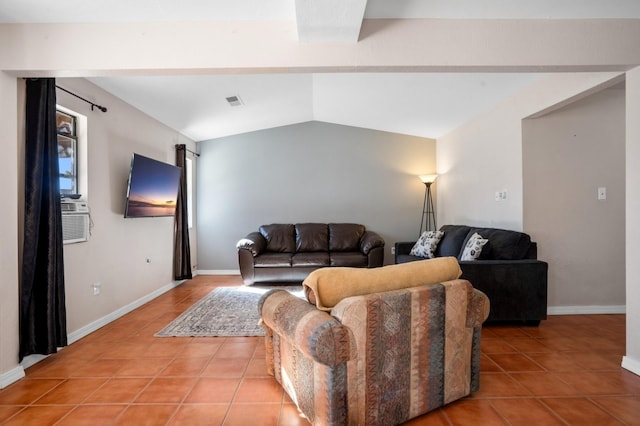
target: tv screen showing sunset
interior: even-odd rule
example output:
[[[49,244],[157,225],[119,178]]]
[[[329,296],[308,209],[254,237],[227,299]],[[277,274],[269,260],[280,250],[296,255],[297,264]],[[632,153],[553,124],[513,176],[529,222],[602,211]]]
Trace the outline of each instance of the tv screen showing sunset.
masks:
[[[134,153],[131,168],[125,213],[125,217],[138,217],[171,216],[175,213],[181,171],[178,167]]]

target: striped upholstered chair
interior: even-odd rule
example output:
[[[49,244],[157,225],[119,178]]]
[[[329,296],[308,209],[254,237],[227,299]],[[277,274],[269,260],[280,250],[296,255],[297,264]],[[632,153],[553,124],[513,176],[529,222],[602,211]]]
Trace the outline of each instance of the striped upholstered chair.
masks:
[[[392,425],[401,423],[468,395],[479,388],[480,341],[481,327],[488,314],[489,304],[487,297],[468,282],[455,278],[441,282],[347,297],[338,302],[330,311],[324,310],[283,290],[273,290],[262,297],[259,308],[265,333],[268,369],[311,423],[318,425]],[[397,265],[377,269],[392,268],[392,272],[398,272]],[[375,277],[368,280],[376,287]],[[315,286],[315,297],[321,294]]]

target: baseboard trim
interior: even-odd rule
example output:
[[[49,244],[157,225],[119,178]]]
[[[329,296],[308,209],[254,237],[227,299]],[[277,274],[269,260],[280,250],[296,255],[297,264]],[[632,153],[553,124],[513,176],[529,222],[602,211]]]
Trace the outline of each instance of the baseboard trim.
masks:
[[[181,280],[179,281],[174,281],[122,307],[75,331],[68,334],[67,339],[69,345],[75,342],[132,311],[187,281]],[[34,365],[48,356],[48,355],[33,354],[25,357],[16,369],[22,370],[22,375],[12,374],[9,378],[14,380],[4,384],[4,376],[12,372],[12,370],[0,376],[0,388],[5,387],[25,376],[24,370]],[[64,348],[58,348],[58,350],[64,350]]]
[[[596,314],[626,314],[626,305],[596,305],[594,306],[562,306],[548,307],[547,312],[550,315],[573,315]]]
[[[25,371],[23,366],[20,365],[4,373],[0,374],[0,389],[3,389],[8,386],[24,377],[25,377]]]
[[[198,270],[198,275],[240,275],[240,273],[239,269],[237,270]]]
[[[25,370],[35,364],[48,357],[50,355],[34,354],[33,355],[29,355],[23,358],[23,360],[20,364]],[[58,352],[59,351],[64,348],[57,348]]]
[[[104,326],[145,304],[161,295],[185,282],[187,280],[183,280],[179,281],[175,281],[164,286],[140,298],[85,326],[69,334],[68,335],[68,343],[71,344]]]
[[[640,361],[638,360],[633,359],[627,356],[623,356],[622,362],[621,366],[627,370],[639,376],[640,376]]]

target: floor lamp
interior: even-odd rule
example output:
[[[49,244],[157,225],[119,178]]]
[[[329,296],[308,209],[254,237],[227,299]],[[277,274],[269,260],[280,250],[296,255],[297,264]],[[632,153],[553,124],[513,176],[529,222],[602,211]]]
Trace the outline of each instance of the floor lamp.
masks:
[[[437,177],[435,173],[434,175],[424,175],[418,176],[425,185],[425,192],[423,206],[423,210],[421,218],[420,230],[418,236],[422,235],[423,231],[423,225],[425,225],[425,231],[436,231],[436,223],[435,214],[431,191],[431,186]]]

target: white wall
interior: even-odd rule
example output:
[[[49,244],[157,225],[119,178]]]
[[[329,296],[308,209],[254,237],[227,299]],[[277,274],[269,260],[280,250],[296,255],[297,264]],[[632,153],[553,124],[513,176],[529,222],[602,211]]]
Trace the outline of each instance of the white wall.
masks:
[[[65,245],[65,282],[67,290],[68,331],[72,332],[113,311],[157,290],[173,281],[173,237],[174,221],[172,217],[155,218],[123,219],[124,206],[131,156],[134,152],[175,165],[175,144],[186,143],[193,147],[194,143],[83,79],[58,79],[57,84],[108,108],[108,112],[92,111],[89,105],[62,91],[57,91],[59,104],[88,116],[88,151],[89,185],[88,198],[93,226],[90,241],[86,243]],[[100,296],[93,296],[92,284],[100,281],[102,289]]]
[[[626,73],[626,185],[627,189],[626,196],[626,299],[627,303],[626,316],[626,355],[623,360],[624,367],[640,375],[640,334],[638,330],[640,326],[640,261],[640,247],[637,243],[640,239],[640,190],[640,166],[640,119],[640,67]]]
[[[0,134],[0,143],[2,147],[4,163],[0,170],[0,179],[5,189],[3,197],[5,207],[0,214],[0,276],[3,280],[0,284],[0,389],[25,374],[18,366],[19,342],[17,338],[19,325],[18,308],[18,201],[18,161],[19,157],[17,139],[17,80],[0,71],[0,126],[3,130]]]
[[[387,264],[394,262],[390,252],[393,242],[417,240],[423,203],[424,187],[417,175],[435,172],[435,140],[318,122],[305,123],[212,140],[199,143],[200,152],[198,182],[199,249],[198,270],[238,270],[236,242],[250,232],[257,231],[260,225],[272,223],[329,222],[352,222],[364,224],[367,228],[379,232],[386,242],[385,255]]]
[[[194,143],[83,79],[57,79],[57,84],[108,108],[108,112],[92,111],[88,104],[61,91],[56,91],[59,104],[88,117],[88,199],[93,224],[89,242],[64,246],[67,329],[71,342],[98,327],[140,301],[166,290],[175,285],[173,278],[173,218],[123,219],[124,203],[131,156],[135,152],[169,163],[175,164],[175,144],[184,143],[193,150]],[[7,161],[1,172],[8,190],[4,197],[9,207],[2,212],[2,254],[0,262],[4,279],[0,292],[0,387],[11,382],[22,371],[18,364],[18,286],[20,226],[22,219],[23,141],[22,112],[24,108],[24,83],[2,73],[0,79],[3,91],[0,119],[5,129],[2,142]],[[194,265],[197,254],[195,227],[191,235],[193,249],[192,260]],[[101,282],[102,290],[100,296],[93,296],[92,283]]]
[[[592,95],[542,117],[523,121],[524,215],[524,229],[535,235],[538,246],[538,257],[549,262],[548,285],[548,306],[551,313],[572,313],[574,305],[580,312],[624,312],[625,302],[625,155],[625,101],[624,84]],[[599,187],[606,187],[606,200],[598,200],[597,191]]]
[[[545,109],[564,104],[570,99],[583,96],[617,77],[619,73],[588,73],[578,74],[569,73],[545,75],[522,91],[481,114],[469,122],[457,128],[437,141],[438,184],[439,188],[438,198],[440,223],[479,225],[518,230],[523,230],[522,120]],[[495,201],[495,191],[507,191],[507,200]]]

